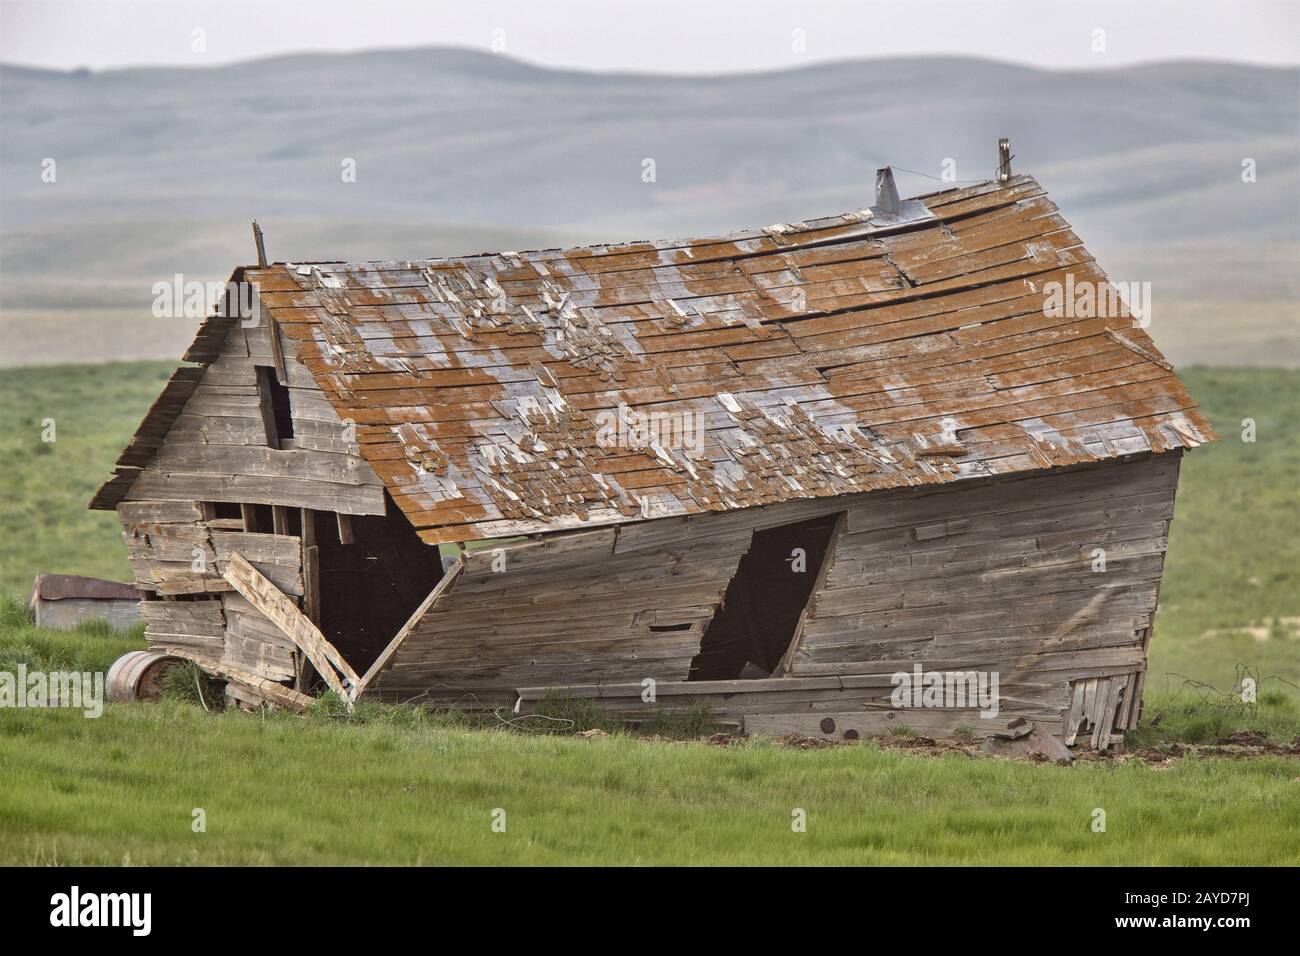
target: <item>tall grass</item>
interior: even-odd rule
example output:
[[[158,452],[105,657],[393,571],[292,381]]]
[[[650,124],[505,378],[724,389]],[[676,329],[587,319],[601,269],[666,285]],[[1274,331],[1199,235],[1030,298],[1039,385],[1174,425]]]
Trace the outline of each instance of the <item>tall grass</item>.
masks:
[[[0,594],[26,596],[36,574],[41,571],[82,574],[119,580],[131,580],[117,516],[110,512],[90,512],[86,507],[97,487],[111,475],[113,464],[175,365],[163,362],[134,362],[109,364],[0,369],[0,460],[0,578]],[[45,442],[48,422],[53,422],[53,442]]]
[[[1269,369],[1193,369],[1180,373],[1223,440],[1191,451],[1184,459],[1150,656],[1149,691],[1178,691],[1188,679],[1210,684],[1222,691],[1233,691],[1239,665],[1252,665],[1261,676],[1275,679],[1282,692],[1300,694],[1300,501],[1296,479],[1300,469],[1300,372]],[[1255,442],[1243,441],[1243,420],[1255,422]]]
[[[22,602],[12,598],[0,598],[0,670],[13,671],[22,663],[29,670],[106,672],[112,663],[124,653],[145,647],[143,624],[126,633],[112,632],[103,621],[87,621],[70,631],[57,631],[38,628],[32,623]]]
[[[725,748],[643,741],[619,734],[591,739],[453,727],[413,715],[357,722],[316,715],[205,713],[195,706],[165,700],[156,704],[110,705],[97,721],[64,711],[0,712],[0,863],[133,864],[597,863],[650,864],[1288,864],[1300,857],[1300,801],[1296,800],[1294,760],[1182,760],[1168,769],[1109,762],[1062,768],[956,756],[927,759],[866,744],[809,751],[783,750],[763,741]],[[1089,826],[1096,806],[1107,811],[1107,832],[1094,834]],[[206,833],[190,829],[195,807],[206,811]],[[807,832],[792,832],[792,813],[806,811]],[[492,831],[493,811],[506,812],[506,833]]]

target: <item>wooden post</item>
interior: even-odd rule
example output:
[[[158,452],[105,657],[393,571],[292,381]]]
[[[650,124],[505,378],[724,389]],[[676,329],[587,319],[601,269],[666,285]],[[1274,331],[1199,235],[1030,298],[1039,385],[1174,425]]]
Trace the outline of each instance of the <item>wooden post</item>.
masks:
[[[286,506],[272,505],[273,529],[273,533],[277,535],[289,535],[288,510]]]
[[[265,250],[263,232],[255,219],[252,224],[252,228],[256,246],[259,268],[266,268],[268,264]]]
[[[281,385],[288,386],[288,379],[282,345],[280,340],[278,322],[272,317],[267,318],[267,331],[277,379]]]
[[[1011,176],[1011,156],[1009,142],[1009,138],[1000,138],[998,144],[999,156],[998,175],[997,177],[999,182],[1008,182]]]
[[[302,533],[302,549],[304,592],[303,602],[305,615],[317,628],[321,626],[319,563],[319,549],[316,542],[315,513],[312,509],[300,508]],[[312,679],[313,669],[305,654],[298,652],[295,680],[295,688],[304,692]]]
[[[319,569],[319,549],[317,545],[314,511],[308,508],[300,509],[302,533],[301,537],[304,560],[304,607],[308,617],[315,623],[319,624],[320,612]]]
[[[337,513],[336,516],[340,544],[345,545],[349,545],[354,542],[351,516],[343,513]]]
[[[270,508],[270,532],[273,535],[287,535],[289,532],[289,509],[282,505],[272,505]]]

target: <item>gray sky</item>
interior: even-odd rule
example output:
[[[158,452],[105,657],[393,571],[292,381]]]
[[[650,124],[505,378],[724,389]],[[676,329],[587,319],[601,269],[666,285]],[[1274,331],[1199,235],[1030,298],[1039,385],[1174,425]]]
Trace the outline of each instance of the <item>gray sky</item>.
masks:
[[[424,0],[0,0],[0,61],[63,69],[139,65],[213,65],[289,52],[442,45],[492,49],[494,41],[510,55],[541,64],[589,69],[705,73],[787,67],[818,61],[883,55],[957,53],[1057,67],[1099,67],[1154,60],[1201,58],[1293,65],[1300,61],[1300,2],[1289,0],[837,0]],[[203,29],[206,51],[192,50],[195,29]],[[1094,52],[1095,30],[1105,30],[1105,52]]]

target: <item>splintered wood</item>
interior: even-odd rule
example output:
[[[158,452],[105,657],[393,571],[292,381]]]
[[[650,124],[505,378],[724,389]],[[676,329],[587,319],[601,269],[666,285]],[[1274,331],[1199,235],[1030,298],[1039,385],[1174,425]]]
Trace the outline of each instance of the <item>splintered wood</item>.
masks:
[[[180,648],[169,648],[167,653],[173,656],[191,660],[208,672],[235,682],[240,685],[254,697],[276,705],[300,712],[304,711],[312,705],[314,698],[257,675],[223,663],[210,657]]]
[[[299,610],[294,602],[278,589],[239,554],[235,553],[231,557],[224,574],[226,581],[268,619],[283,631],[306,656],[331,689],[349,703],[360,682],[355,672],[323,635]]]

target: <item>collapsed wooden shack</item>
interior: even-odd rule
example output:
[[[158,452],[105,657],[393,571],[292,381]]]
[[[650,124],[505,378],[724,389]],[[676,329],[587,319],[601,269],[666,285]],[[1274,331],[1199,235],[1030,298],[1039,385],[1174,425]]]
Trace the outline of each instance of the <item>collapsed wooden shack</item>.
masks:
[[[247,701],[328,685],[345,697],[531,711],[549,691],[587,697],[630,719],[704,702],[743,730],[851,738],[905,727],[924,734],[989,733],[1020,717],[1065,740],[1103,747],[1136,724],[1181,453],[1215,437],[1179,381],[1040,186],[1008,171],[997,180],[901,201],[883,169],[872,208],[717,238],[407,261],[257,264],[235,270],[226,300],[208,319],[91,506],[119,512],[152,646],[200,661]],[[995,721],[974,698],[899,702],[899,681],[924,675],[995,675]],[[1095,291],[1082,307],[1060,289]]]
[[[125,631],[136,625],[140,619],[139,609],[140,595],[135,585],[76,575],[41,573],[36,576],[26,605],[37,627],[54,629],[72,629],[89,622],[102,621],[112,631]]]

